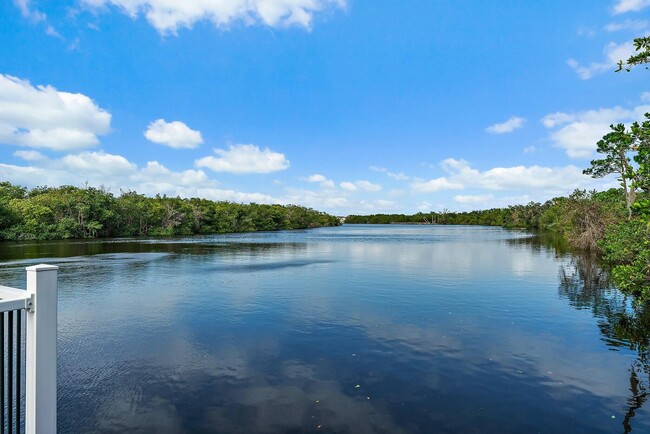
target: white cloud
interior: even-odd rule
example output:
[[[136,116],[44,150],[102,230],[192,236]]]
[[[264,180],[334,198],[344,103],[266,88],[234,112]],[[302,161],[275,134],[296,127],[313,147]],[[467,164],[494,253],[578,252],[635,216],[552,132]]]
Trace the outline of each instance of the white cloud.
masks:
[[[523,151],[526,154],[533,153],[537,151],[537,148],[535,146],[531,145],[524,148]]]
[[[361,181],[356,181],[355,184],[358,188],[366,191],[375,192],[379,191],[383,188],[380,185],[371,183],[371,182],[364,180],[359,180]]]
[[[619,14],[629,12],[633,12],[641,10],[650,6],[650,0],[617,0],[614,6],[614,13]]]
[[[358,190],[357,186],[354,183],[350,182],[341,182],[340,185],[344,190],[350,191],[354,191]]]
[[[491,193],[486,195],[460,195],[454,196],[453,200],[458,203],[462,204],[471,205],[485,204],[494,201],[494,197]]]
[[[582,65],[574,59],[568,59],[567,63],[577,74],[581,79],[585,80],[589,79],[598,74],[609,71],[613,72],[620,60],[627,60],[635,52],[633,42],[629,41],[619,44],[611,42],[605,46],[604,51],[605,59],[601,62],[593,62],[587,66]]]
[[[21,150],[13,152],[13,155],[22,159],[26,161],[36,161],[45,159],[45,156],[38,152],[39,151],[27,150]]]
[[[328,179],[324,176],[320,174],[313,174],[315,175],[310,175],[310,176],[306,178],[307,182],[313,183],[318,182],[323,182],[327,180]]]
[[[286,196],[281,201],[281,203],[292,204],[299,204],[321,210],[328,209],[330,210],[335,209],[348,209],[352,205],[348,198],[340,194],[340,191],[334,190],[315,191],[303,189],[288,188]]]
[[[419,193],[425,193],[436,192],[446,190],[456,190],[463,189],[463,185],[461,183],[453,182],[448,179],[444,177],[440,177],[426,181],[414,181],[411,185],[414,192]]]
[[[331,189],[335,188],[335,183],[331,180],[328,179],[324,176],[320,174],[314,174],[312,175],[303,179],[310,183],[320,183],[321,187],[327,189]]]
[[[173,171],[156,161],[151,161],[141,168],[119,155],[114,155],[103,152],[84,152],[77,154],[72,154],[56,160],[43,159],[36,161],[33,166],[21,166],[0,164],[0,179],[8,180],[14,183],[31,187],[39,185],[73,185],[82,186],[87,182],[94,186],[102,185],[115,192],[122,190],[133,190],[146,195],[164,194],[183,197],[200,197],[216,200],[240,202],[275,203],[287,203],[283,199],[256,192],[251,193],[219,188],[217,183],[209,178],[202,170]]]
[[[239,174],[250,173],[267,173],[289,169],[290,163],[282,153],[273,152],[268,147],[261,150],[258,146],[250,144],[237,144],[229,146],[229,150],[214,149],[214,151],[219,157],[207,156],[196,161],[196,166],[208,168],[214,171],[221,172],[227,172]]]
[[[352,182],[346,181],[340,183],[341,188],[348,191],[352,191],[361,190],[369,192],[374,192],[381,191],[382,187],[380,186],[382,185],[374,184],[366,180],[358,180],[360,181]]]
[[[650,103],[650,92],[643,92],[640,97],[641,101],[646,103]]]
[[[65,167],[74,173],[93,173],[112,176],[121,176],[135,172],[138,167],[122,156],[109,154],[101,151],[99,152],[85,152],[78,154],[64,156],[61,160]]]
[[[56,185],[69,184],[66,181],[65,173],[55,172],[40,167],[26,166],[17,166],[0,163],[0,179],[24,186],[33,187],[40,185]]]
[[[14,0],[15,5],[17,6],[23,16],[24,17],[36,22],[46,21],[46,15],[38,10],[31,7],[30,0]]]
[[[639,32],[647,29],[649,25],[648,21],[644,20],[636,20],[628,19],[621,22],[616,22],[610,23],[605,26],[605,30],[608,32],[616,32],[621,30]]]
[[[401,208],[399,204],[393,201],[382,199],[368,201],[364,200],[359,203],[359,207],[363,209],[367,212],[387,212],[394,211]]]
[[[203,189],[197,189],[195,196],[217,201],[224,201],[244,203],[251,203],[274,204],[283,203],[282,199],[275,198],[269,195],[260,193],[253,193],[239,192],[232,190],[227,190],[215,188],[209,188]]]
[[[564,191],[567,185],[574,185],[577,187],[589,181],[582,173],[582,169],[572,165],[553,168],[534,165],[529,167],[523,166],[517,166],[505,168],[495,168],[482,172],[478,173],[478,178],[473,182],[477,185],[486,189],[497,190],[534,189],[541,190],[556,189]]]
[[[582,169],[572,165],[561,167],[524,166],[498,167],[483,171],[472,168],[468,161],[449,158],[443,161],[440,165],[449,175],[426,181],[419,180],[412,183],[411,188],[414,193],[427,193],[451,190],[460,190],[472,188],[495,191],[501,191],[534,190],[548,194],[563,194],[576,188],[593,185],[593,180],[582,173]]]
[[[133,18],[144,15],[149,23],[162,34],[176,34],[179,28],[190,28],[198,21],[209,21],[218,27],[226,27],[238,22],[248,26],[258,22],[271,27],[285,27],[295,25],[310,29],[314,14],[329,8],[344,8],[347,0],[201,0],[197,1],[181,0],[81,0],[84,4],[92,8],[100,8],[110,6],[114,6]]]
[[[590,158],[596,149],[597,143],[606,133],[610,131],[609,126],[616,123],[642,120],[645,112],[650,112],[650,105],[641,105],[630,109],[625,109],[621,107],[605,108],[581,112],[569,113],[559,112],[545,116],[542,120],[543,125],[552,130],[550,137],[556,146],[565,149],[568,156],[574,158]]]
[[[370,166],[369,169],[376,172],[384,173],[391,178],[392,178],[399,181],[408,180],[411,178],[402,172],[396,173],[397,172],[392,172],[385,168],[381,167],[374,166]]]
[[[159,119],[150,123],[144,134],[146,138],[152,142],[160,144],[177,149],[192,149],[197,147],[204,142],[200,132],[189,128],[185,123],[179,121],[167,122],[163,119]]]
[[[132,175],[130,179],[137,187],[137,191],[147,194],[152,195],[163,192],[168,194],[179,195],[185,197],[196,195],[203,189],[215,188],[216,182],[210,180],[204,172],[200,170],[186,170],[178,172],[173,171],[156,161],[148,161],[146,166]]]
[[[98,135],[107,134],[110,130],[111,115],[99,107],[86,95],[61,92],[50,86],[32,86],[28,81],[0,74],[0,143],[36,148],[46,148],[65,151],[92,147],[99,143]]]
[[[31,0],[14,0],[14,3],[20,11],[22,16],[30,21],[35,24],[42,23],[44,24],[46,34],[60,39],[64,39],[62,35],[51,25],[47,23],[47,15],[31,5]]]
[[[498,123],[486,128],[486,132],[493,134],[503,134],[512,132],[517,129],[521,128],[525,122],[525,119],[517,116],[513,116],[502,123]]]
[[[46,28],[46,34],[60,39],[64,39],[62,35],[53,27],[50,25],[49,24]]]

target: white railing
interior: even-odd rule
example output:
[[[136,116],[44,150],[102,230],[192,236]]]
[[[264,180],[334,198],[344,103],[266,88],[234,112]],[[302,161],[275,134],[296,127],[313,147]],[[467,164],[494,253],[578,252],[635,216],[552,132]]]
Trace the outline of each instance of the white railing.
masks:
[[[2,416],[1,433],[20,433],[24,429],[25,434],[45,434],[56,433],[57,427],[56,351],[57,329],[57,273],[58,267],[50,265],[37,265],[26,268],[27,276],[27,290],[0,286],[0,337],[2,341],[0,359],[0,409]],[[24,388],[22,383],[24,377]]]

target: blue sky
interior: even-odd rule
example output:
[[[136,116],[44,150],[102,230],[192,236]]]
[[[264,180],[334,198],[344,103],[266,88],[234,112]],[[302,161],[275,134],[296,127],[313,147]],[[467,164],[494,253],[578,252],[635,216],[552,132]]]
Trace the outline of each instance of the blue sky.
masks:
[[[616,0],[520,2],[513,1],[266,0],[84,0],[62,1],[15,0],[0,3],[0,179],[24,185],[104,185],[118,195],[121,189],[241,202],[296,203],[339,214],[477,209],[543,200],[581,188],[604,188],[617,184],[614,179],[594,180],[580,174],[594,156],[595,144],[612,123],[638,121],[650,108],[648,71],[614,74],[614,63],[632,52],[631,40],[650,31],[650,0]]]

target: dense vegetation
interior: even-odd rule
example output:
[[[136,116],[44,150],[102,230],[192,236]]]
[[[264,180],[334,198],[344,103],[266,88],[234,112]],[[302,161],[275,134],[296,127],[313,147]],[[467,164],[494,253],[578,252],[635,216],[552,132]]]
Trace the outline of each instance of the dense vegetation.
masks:
[[[304,207],[292,205],[283,206],[279,205],[243,204],[227,202],[217,202],[196,198],[186,199],[163,196],[147,197],[131,191],[122,193],[118,198],[103,188],[63,186],[55,188],[39,187],[32,190],[6,182],[0,182],[0,239],[11,240],[89,238],[99,237],[181,235],[298,229],[338,225],[339,221],[336,217]]]
[[[516,205],[505,208],[496,208],[466,212],[444,212],[419,213],[411,215],[395,214],[381,214],[365,216],[353,215],[346,217],[345,223],[387,224],[392,223],[428,223],[448,225],[481,225],[548,230],[562,234],[573,246],[589,250],[599,250],[598,241],[604,239],[606,227],[625,219],[626,211],[622,190],[612,189],[604,192],[577,190],[567,197],[558,197],[543,203],[531,202],[526,205]]]

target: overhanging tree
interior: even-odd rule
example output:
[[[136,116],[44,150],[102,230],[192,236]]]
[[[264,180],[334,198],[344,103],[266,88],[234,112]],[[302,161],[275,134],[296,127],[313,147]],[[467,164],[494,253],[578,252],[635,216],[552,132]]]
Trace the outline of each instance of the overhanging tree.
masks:
[[[604,136],[597,144],[597,152],[604,155],[604,158],[591,161],[591,167],[582,172],[595,178],[601,178],[611,174],[617,174],[625,193],[626,205],[629,219],[632,215],[632,206],[636,200],[636,181],[637,173],[632,165],[629,155],[632,151],[636,141],[631,131],[627,131],[624,124],[610,125],[612,131]]]
[[[630,72],[633,67],[636,66],[650,63],[650,37],[642,37],[634,39],[634,43],[636,54],[632,55],[627,61],[620,60],[618,64],[618,68],[615,72],[619,72],[623,70]],[[648,69],[647,65],[645,69]]]

